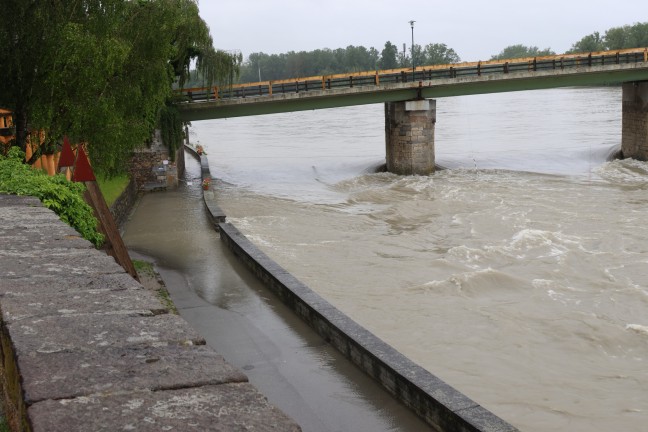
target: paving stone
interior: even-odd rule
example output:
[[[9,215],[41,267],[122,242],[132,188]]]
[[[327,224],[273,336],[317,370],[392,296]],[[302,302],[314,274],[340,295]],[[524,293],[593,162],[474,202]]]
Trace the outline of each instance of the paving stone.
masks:
[[[118,430],[157,431],[300,431],[299,427],[283,413],[272,406],[248,381],[243,373],[225,362],[223,358],[205,344],[205,340],[180,317],[166,312],[156,295],[126,274],[114,259],[97,250],[34,198],[0,195],[0,300],[3,324],[0,328],[5,359],[17,367],[23,403],[12,403],[20,416],[27,409],[26,416],[34,431],[113,431]]]
[[[44,317],[48,316],[88,314],[105,314],[141,316],[150,316],[169,312],[153,292],[148,289],[115,291],[101,290],[88,290],[74,293],[44,292],[13,292],[5,293],[0,299],[2,303],[2,317],[5,323],[10,323],[30,318]]]
[[[51,224],[46,227],[47,236],[43,236],[43,227],[27,227],[19,228],[0,225],[0,243],[5,250],[37,250],[42,251],[50,249],[62,248],[71,249],[94,249],[92,243],[84,239],[73,229],[66,225],[56,224]]]
[[[29,405],[47,399],[70,399],[74,397],[138,390],[164,390],[247,381],[247,377],[237,369],[225,362],[221,356],[207,346],[177,346],[155,347],[128,346],[84,352],[60,352],[48,354],[32,353],[21,358],[20,369],[25,402]]]
[[[94,275],[116,273],[123,273],[123,268],[117,264],[113,258],[102,252],[94,250],[72,249],[60,248],[62,249],[50,249],[46,253],[36,250],[21,251],[17,250],[0,249],[0,275],[4,278],[22,278],[34,275],[54,275],[63,276],[79,274]]]
[[[205,345],[205,340],[178,315],[167,314],[148,317],[137,317],[113,315],[74,315],[26,319],[5,325],[13,345],[15,354],[19,362],[25,356],[35,352],[40,353],[87,351],[110,347],[124,347],[133,345],[154,346],[177,345]]]
[[[137,392],[104,396],[81,397],[67,400],[48,400],[34,404],[27,410],[33,432],[122,431],[155,432],[166,431],[220,431],[297,432],[301,430],[297,424],[280,411],[269,404],[265,398],[249,383],[238,383],[187,389],[150,392]]]
[[[38,274],[23,278],[16,279],[10,278],[0,278],[0,296],[7,294],[28,294],[51,293],[66,294],[71,296],[88,291],[106,292],[111,291],[136,290],[144,290],[143,286],[123,271],[120,273],[116,273],[93,275],[66,275],[63,277],[57,274],[44,275]]]
[[[34,197],[28,196],[22,196],[7,194],[0,194],[0,207],[14,207],[19,206],[21,210],[30,206],[42,206],[40,200]]]

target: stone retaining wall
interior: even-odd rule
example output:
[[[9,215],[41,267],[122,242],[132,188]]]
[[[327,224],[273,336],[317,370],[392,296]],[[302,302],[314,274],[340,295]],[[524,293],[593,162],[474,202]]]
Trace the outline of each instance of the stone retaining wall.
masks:
[[[131,178],[127,187],[111,206],[110,210],[117,226],[122,226],[127,219],[137,199],[138,190],[136,181]]]
[[[0,195],[0,358],[7,417],[14,431],[54,432],[135,430],[140,431],[220,431],[241,430],[264,431],[300,431],[299,427],[284,414],[274,407],[247,381],[247,377],[227,363],[178,315],[170,314],[155,295],[133,279],[110,257],[95,249],[35,198]]]

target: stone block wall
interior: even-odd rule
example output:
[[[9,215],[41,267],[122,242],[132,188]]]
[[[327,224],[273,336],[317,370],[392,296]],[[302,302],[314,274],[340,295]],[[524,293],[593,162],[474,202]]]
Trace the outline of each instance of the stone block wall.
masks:
[[[137,199],[138,190],[136,181],[132,177],[126,189],[122,193],[115,201],[110,208],[110,210],[117,226],[122,226],[126,220]]]
[[[170,312],[151,291],[132,278],[110,257],[98,250],[33,197],[0,196],[0,371],[7,418],[14,432],[139,431],[225,431],[242,430],[299,432],[299,426],[274,406],[250,384],[243,373],[229,364],[210,347],[205,346],[205,340],[179,316]]]
[[[643,161],[648,161],[648,81],[636,82],[624,83],[622,89],[622,155],[626,158],[632,158]]]
[[[147,189],[146,185],[156,184],[163,188],[177,186],[178,178],[183,175],[185,166],[184,159],[184,148],[176,150],[174,166],[168,165],[164,166],[165,170],[159,170],[163,165],[164,160],[170,161],[170,157],[168,149],[162,141],[159,130],[157,130],[154,135],[150,146],[137,149],[134,151],[129,168],[129,176],[134,179],[139,190]]]
[[[436,116],[436,100],[418,100],[417,101],[395,102],[385,102],[385,120],[386,154],[387,171],[402,175],[427,175],[433,173],[435,169],[434,140]]]

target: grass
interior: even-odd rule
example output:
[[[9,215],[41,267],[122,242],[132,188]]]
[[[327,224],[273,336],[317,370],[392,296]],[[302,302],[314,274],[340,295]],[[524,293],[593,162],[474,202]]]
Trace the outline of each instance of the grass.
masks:
[[[153,264],[151,262],[133,259],[132,261],[136,271],[137,271],[138,275],[145,276],[143,275],[150,276],[155,276],[155,272]]]
[[[107,204],[110,207],[114,202],[122,193],[126,188],[129,182],[129,177],[125,174],[123,174],[109,179],[98,176],[97,178],[97,182]]]
[[[137,260],[132,260],[137,273],[145,286],[144,280],[145,278],[156,281],[154,290],[164,307],[174,314],[178,314],[178,311],[173,302],[166,287],[154,267],[153,263],[147,261]],[[0,432],[2,432],[1,428]]]

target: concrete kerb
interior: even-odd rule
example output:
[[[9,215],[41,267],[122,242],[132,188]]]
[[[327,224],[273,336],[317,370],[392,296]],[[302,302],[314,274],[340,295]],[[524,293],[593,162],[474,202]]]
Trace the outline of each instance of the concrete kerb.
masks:
[[[219,224],[225,222],[226,218],[225,214],[216,203],[215,194],[213,190],[213,185],[210,185],[210,189],[207,190],[203,190],[203,200],[207,210],[211,222],[215,230],[219,231]],[[203,154],[199,154],[194,147],[186,143],[183,147],[188,151],[200,162],[201,168],[201,182],[207,178],[213,180],[210,170],[207,156]]]

